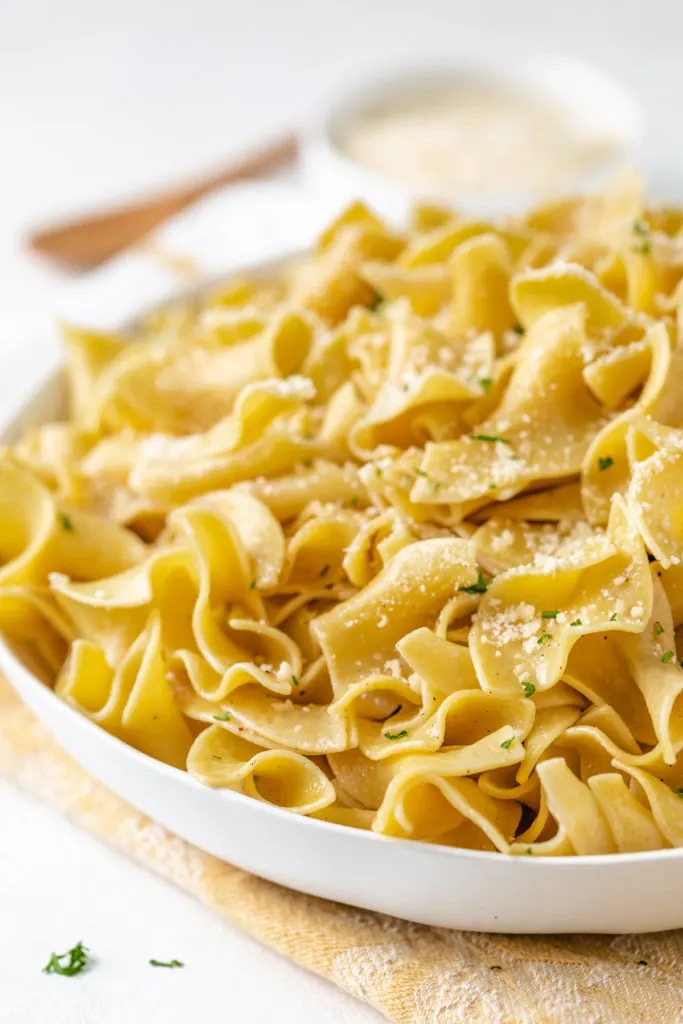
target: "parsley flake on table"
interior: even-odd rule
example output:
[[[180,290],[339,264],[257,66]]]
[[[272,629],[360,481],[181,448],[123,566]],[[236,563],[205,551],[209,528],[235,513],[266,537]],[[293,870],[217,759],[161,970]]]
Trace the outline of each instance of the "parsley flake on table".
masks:
[[[52,953],[47,965],[43,969],[43,973],[53,974],[57,974],[65,976],[74,976],[84,971],[88,963],[89,953],[88,948],[84,946],[82,942],[78,942],[73,948],[63,954]]]
[[[174,968],[179,968],[184,967],[184,963],[176,959],[165,962],[154,959],[150,959],[149,962],[150,965],[155,967]]]

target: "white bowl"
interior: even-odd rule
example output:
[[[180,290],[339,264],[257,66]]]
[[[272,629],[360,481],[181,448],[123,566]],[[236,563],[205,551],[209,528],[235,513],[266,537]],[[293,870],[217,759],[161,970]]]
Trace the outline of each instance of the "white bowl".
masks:
[[[0,641],[0,668],[17,693],[70,755],[109,789],[170,830],[206,852],[274,882],[310,894],[430,925],[479,931],[510,933],[623,933],[665,930],[683,926],[683,902],[673,896],[683,888],[683,850],[583,857],[529,858],[465,850],[393,838],[302,817],[233,792],[203,787],[183,772],[150,758],[114,738],[62,701],[28,669],[9,643]],[[52,371],[47,379],[33,378],[33,397],[0,413],[0,441],[14,440],[22,422],[39,423],[60,415],[64,407],[61,375]],[[0,379],[12,373],[8,356],[0,361]],[[16,395],[26,394],[31,381],[16,381]],[[25,361],[27,365],[40,366],[40,357]]]
[[[636,158],[642,138],[641,110],[633,95],[620,83],[601,70],[574,58],[552,55],[517,55],[512,63],[509,55],[500,52],[479,56],[460,56],[447,63],[441,58],[428,65],[362,81],[329,103],[313,126],[302,152],[303,183],[315,192],[341,204],[362,197],[385,216],[401,220],[414,202],[421,199],[442,200],[473,216],[487,216],[524,210],[544,197],[532,190],[479,195],[451,189],[423,188],[377,173],[345,154],[340,143],[345,130],[357,117],[391,100],[449,86],[470,85],[508,89],[542,99],[546,105],[562,111],[572,123],[599,131],[616,145],[584,173],[566,178],[561,187],[564,192],[592,190],[605,183],[620,167]]]

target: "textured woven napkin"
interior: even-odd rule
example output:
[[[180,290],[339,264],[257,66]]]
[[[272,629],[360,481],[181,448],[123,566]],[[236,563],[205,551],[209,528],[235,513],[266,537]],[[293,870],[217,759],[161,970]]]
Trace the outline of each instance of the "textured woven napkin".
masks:
[[[485,935],[430,928],[295,893],[250,875],[204,853],[174,836],[108,791],[65,754],[4,681],[0,679],[0,773],[86,829],[183,888],[220,915],[288,958],[328,979],[400,1024],[669,1024],[683,1021],[683,932],[617,937],[585,936],[529,937]]]

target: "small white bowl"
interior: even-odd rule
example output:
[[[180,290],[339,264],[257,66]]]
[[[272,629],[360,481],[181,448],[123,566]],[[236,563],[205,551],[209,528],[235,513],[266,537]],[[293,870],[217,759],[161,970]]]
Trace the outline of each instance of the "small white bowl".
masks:
[[[414,202],[427,199],[445,201],[476,217],[521,211],[543,198],[538,190],[515,190],[483,195],[446,188],[422,187],[375,172],[349,156],[343,149],[342,139],[350,124],[394,100],[431,92],[440,87],[453,89],[463,86],[505,90],[543,101],[545,107],[556,108],[571,124],[597,132],[615,143],[605,155],[597,159],[584,174],[568,175],[561,185],[562,192],[591,190],[606,182],[620,167],[636,159],[642,136],[641,108],[633,95],[620,83],[601,70],[569,57],[546,55],[517,55],[513,64],[508,55],[496,54],[479,57],[457,57],[447,64],[443,61],[361,82],[330,103],[314,125],[302,152],[303,183],[315,193],[342,204],[358,197],[367,201],[384,216],[401,220]]]

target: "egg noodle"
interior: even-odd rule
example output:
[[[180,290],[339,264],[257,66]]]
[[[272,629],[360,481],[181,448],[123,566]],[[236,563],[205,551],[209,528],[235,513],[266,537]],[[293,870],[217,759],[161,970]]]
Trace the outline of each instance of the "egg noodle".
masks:
[[[397,233],[356,202],[327,229],[312,252],[267,280],[237,280],[147,318],[129,337],[65,328],[69,419],[32,428],[0,461],[0,630],[62,699],[117,738],[201,781],[326,821],[452,846],[534,856],[617,853],[683,845],[683,650],[677,634],[683,614],[683,210],[646,208],[636,174],[624,173],[604,195],[560,200],[500,222],[473,221],[434,206],[417,208],[409,232]]]

